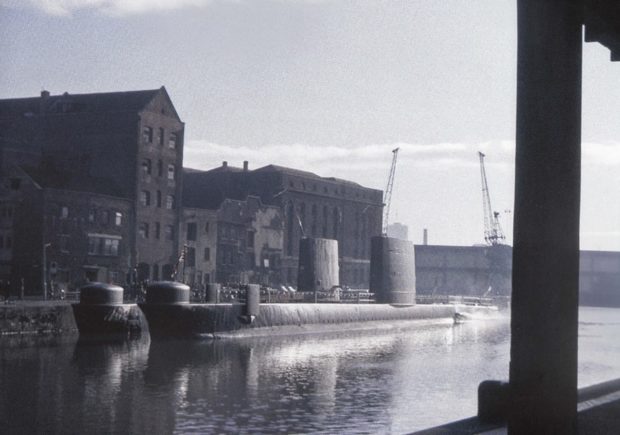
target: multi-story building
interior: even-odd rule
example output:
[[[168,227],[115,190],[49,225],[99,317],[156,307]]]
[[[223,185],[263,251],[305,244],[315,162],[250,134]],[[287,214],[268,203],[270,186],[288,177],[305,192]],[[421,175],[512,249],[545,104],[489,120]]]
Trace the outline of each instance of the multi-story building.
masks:
[[[178,272],[182,281],[190,285],[204,286],[216,280],[216,267],[218,226],[217,211],[207,209],[184,207],[179,240],[181,245],[179,250],[185,249],[184,262],[179,265],[180,269]]]
[[[382,204],[382,191],[366,188],[356,183],[332,177],[321,177],[313,173],[272,165],[249,171],[248,162],[244,162],[243,168],[231,167],[225,161],[220,167],[207,171],[186,171],[184,179],[184,200],[190,203],[200,200],[210,208],[217,208],[226,199],[244,200],[250,195],[259,197],[263,204],[279,207],[282,218],[283,237],[282,244],[283,248],[280,271],[282,284],[295,285],[297,280],[299,241],[304,236],[335,239],[339,242],[340,276],[341,285],[367,288],[369,277],[370,249],[370,238],[381,234]]]
[[[0,295],[5,294],[6,289],[10,287],[13,256],[14,227],[15,219],[15,212],[18,196],[15,188],[11,186],[10,181],[6,178],[0,179]]]
[[[217,282],[225,284],[234,284],[257,283],[274,286],[281,284],[280,270],[283,244],[283,228],[280,207],[263,204],[259,197],[248,195],[239,195],[237,199],[227,198],[224,192],[216,192],[191,176],[199,171],[185,169],[185,179],[190,179],[189,185],[184,183],[184,218],[183,225],[187,231],[183,242],[186,246],[185,280],[189,283],[200,283],[199,277],[202,273],[203,282]],[[214,267],[209,275],[205,275],[205,269],[210,266]],[[190,274],[196,272],[196,277],[187,274],[188,269]],[[204,249],[204,257],[200,257]],[[191,182],[198,181],[196,185]]]
[[[255,283],[273,286],[281,285],[280,268],[283,244],[283,230],[281,213],[279,207],[263,205],[259,197],[249,196],[244,200],[225,199],[218,209],[218,235],[217,278],[220,283]]]
[[[0,146],[3,168],[17,164],[31,174],[34,181],[42,180],[42,195],[52,204],[60,193],[48,197],[52,189],[93,194],[102,204],[93,206],[109,211],[122,208],[127,229],[125,237],[127,260],[119,258],[124,267],[137,268],[139,279],[158,279],[171,275],[178,255],[182,184],[183,143],[184,127],[164,87],[155,90],[71,95],[66,93],[54,97],[44,90],[40,97],[0,100]],[[76,193],[72,198],[78,224],[83,221],[91,223],[90,206]],[[39,234],[38,246],[45,246],[50,238],[66,235],[63,228],[49,227],[40,222],[41,229],[31,234]],[[57,211],[44,207],[41,211],[44,221],[58,218]],[[118,279],[99,271],[88,276],[113,281]],[[33,258],[38,258],[37,251],[28,253]],[[46,234],[49,228],[60,234]]]
[[[29,293],[44,281],[49,290],[55,287],[72,290],[89,281],[95,281],[124,284],[131,269],[131,202],[126,199],[88,191],[79,191],[68,186],[59,188],[52,187],[42,178],[33,178],[36,187],[24,198],[17,211],[15,231],[19,236],[15,242],[14,279],[25,280],[25,287]]]

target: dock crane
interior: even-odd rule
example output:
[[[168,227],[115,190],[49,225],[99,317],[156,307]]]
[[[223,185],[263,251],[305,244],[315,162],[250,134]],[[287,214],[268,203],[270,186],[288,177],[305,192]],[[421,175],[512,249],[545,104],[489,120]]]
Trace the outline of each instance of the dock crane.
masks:
[[[479,156],[482,185],[482,194],[484,218],[484,236],[486,243],[492,246],[504,244],[505,236],[499,222],[499,212],[492,211],[489,191],[484,163],[485,154],[478,152]]]
[[[392,192],[394,181],[395,172],[399,148],[394,148],[396,149],[392,150],[393,156],[389,175],[386,189],[384,193],[383,202],[384,206],[383,215],[383,221],[382,232],[383,236],[387,236],[387,232],[389,221],[389,216],[391,200]]]

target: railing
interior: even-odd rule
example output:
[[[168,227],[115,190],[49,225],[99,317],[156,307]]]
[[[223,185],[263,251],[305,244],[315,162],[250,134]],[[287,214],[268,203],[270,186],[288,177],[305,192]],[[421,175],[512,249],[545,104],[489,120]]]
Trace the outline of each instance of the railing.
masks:
[[[468,296],[443,295],[416,295],[416,302],[419,304],[454,304],[469,305],[490,306],[494,305],[502,308],[510,307],[510,296],[504,296],[486,297]]]
[[[271,288],[262,288],[260,292],[261,303],[341,303],[366,304],[375,302],[374,294],[364,290],[332,291],[305,292],[297,291],[287,291]],[[220,289],[219,298],[219,303],[241,303],[245,302],[246,290],[242,287],[224,287]],[[191,301],[199,303],[205,301],[205,295],[204,291],[193,290],[191,296]]]

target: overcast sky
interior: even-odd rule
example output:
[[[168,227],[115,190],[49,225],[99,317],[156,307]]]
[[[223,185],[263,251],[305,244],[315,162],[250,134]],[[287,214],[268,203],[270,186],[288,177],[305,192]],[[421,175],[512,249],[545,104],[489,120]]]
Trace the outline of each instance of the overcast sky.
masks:
[[[493,209],[502,212],[502,225],[510,234],[513,208],[516,75],[516,2],[512,0],[93,0],[0,0],[0,98],[36,96],[44,88],[54,94],[149,89],[165,85],[186,127],[185,166],[208,169],[226,160],[239,167],[247,159],[253,168],[273,163],[351,179],[364,185],[383,189],[386,183],[393,147],[401,146],[393,197],[392,220],[409,225],[411,241],[420,242],[423,228],[429,228],[429,243],[468,245],[483,242],[482,200],[477,150],[485,152]],[[610,63],[608,50],[596,44],[584,45],[584,71],[582,249],[620,250],[620,121],[620,64]]]

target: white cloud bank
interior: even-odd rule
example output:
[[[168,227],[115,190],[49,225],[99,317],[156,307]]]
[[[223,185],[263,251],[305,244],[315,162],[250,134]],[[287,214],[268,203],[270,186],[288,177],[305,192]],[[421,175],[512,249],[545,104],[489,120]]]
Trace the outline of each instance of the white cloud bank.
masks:
[[[15,8],[29,8],[41,11],[47,14],[57,16],[71,16],[73,13],[84,10],[94,10],[108,15],[119,16],[171,10],[189,7],[204,7],[213,1],[211,0],[0,0],[0,5]]]
[[[0,0],[0,6],[4,6],[17,9],[22,9],[26,8],[31,9],[38,10],[44,13],[55,16],[68,17],[73,15],[73,13],[85,10],[90,10],[113,16],[123,16],[174,10],[191,7],[204,7],[212,3],[215,0]],[[310,3],[317,3],[327,0],[278,0],[281,1],[304,1]],[[242,0],[224,0],[231,2],[238,2]]]
[[[508,141],[502,142],[471,144],[461,143],[423,144],[397,143],[368,145],[356,147],[314,146],[302,144],[270,145],[258,148],[229,146],[196,140],[185,145],[185,165],[196,169],[208,169],[219,165],[224,160],[233,166],[241,166],[244,160],[248,160],[253,168],[273,164],[314,171],[324,176],[332,176],[342,172],[361,171],[383,170],[392,157],[392,149],[399,148],[399,164],[416,167],[447,166],[467,167],[478,164],[477,150],[487,153],[492,160],[489,164],[511,164],[514,160],[514,144]]]

